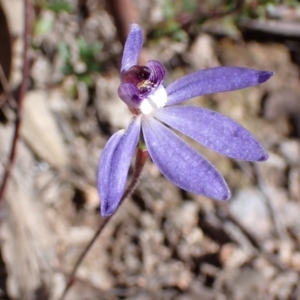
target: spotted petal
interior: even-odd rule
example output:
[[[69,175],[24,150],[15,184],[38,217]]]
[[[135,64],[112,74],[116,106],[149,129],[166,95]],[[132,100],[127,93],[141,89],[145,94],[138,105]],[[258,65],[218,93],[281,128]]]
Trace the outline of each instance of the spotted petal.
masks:
[[[98,187],[101,203],[101,216],[107,216],[113,214],[117,208],[123,194],[130,165],[131,160],[137,146],[140,132],[140,117],[136,117],[131,123],[125,133],[122,131],[115,133],[107,143],[101,155],[98,173]]]
[[[224,179],[210,162],[189,146],[170,130],[152,117],[144,117],[142,125],[143,133],[147,148],[152,159],[163,174],[166,177],[176,185],[181,188],[188,191],[221,200],[229,199],[230,195],[230,192]]]
[[[138,88],[133,84],[129,83],[123,83],[119,86],[118,90],[118,94],[121,99],[130,107],[134,108],[138,108],[139,107],[142,100],[140,99],[139,92]]]
[[[157,118],[166,124],[185,134],[205,146],[223,155],[237,159],[252,161],[259,161],[266,160],[268,156],[264,149],[248,130],[231,119],[214,111],[202,108],[186,106],[171,106],[156,111],[155,116]]]
[[[143,34],[141,29],[139,25],[135,24],[132,24],[131,27],[130,32],[128,36],[125,44],[124,49],[121,66],[121,75],[128,70],[132,66],[137,64],[141,49],[142,49],[143,43]]]
[[[168,100],[167,105],[173,105],[198,96],[221,92],[236,90],[260,84],[268,80],[274,73],[269,71],[260,71],[248,68],[234,67],[217,67],[194,72],[179,79],[167,87],[166,89],[168,96]]]

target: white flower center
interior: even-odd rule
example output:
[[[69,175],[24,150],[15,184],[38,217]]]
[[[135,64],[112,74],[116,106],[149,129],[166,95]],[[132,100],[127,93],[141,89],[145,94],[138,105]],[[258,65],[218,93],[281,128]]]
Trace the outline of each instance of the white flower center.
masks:
[[[147,115],[151,113],[156,109],[164,107],[167,101],[167,93],[163,85],[160,85],[154,92],[149,95],[144,99],[142,101],[139,108],[142,113],[143,114]]]

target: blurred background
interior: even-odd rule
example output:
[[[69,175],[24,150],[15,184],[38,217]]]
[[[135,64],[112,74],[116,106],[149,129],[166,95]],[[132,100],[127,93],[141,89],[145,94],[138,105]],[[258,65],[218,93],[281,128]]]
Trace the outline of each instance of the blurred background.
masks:
[[[0,0],[0,84],[0,178],[1,190],[0,215],[0,299],[45,300],[59,298],[75,262],[101,222],[96,184],[96,171],[101,152],[110,136],[119,129],[127,127],[131,114],[116,93],[120,82],[119,71],[123,48],[130,24],[136,21],[144,29],[145,41],[141,61],[152,59],[160,61],[167,70],[165,85],[186,74],[200,69],[224,65],[242,66],[275,72],[275,76],[263,85],[234,92],[216,94],[189,100],[187,104],[198,105],[218,111],[232,118],[250,130],[264,146],[270,157],[265,163],[253,163],[231,160],[212,152],[189,140],[190,144],[215,164],[230,186],[233,195],[230,201],[222,203],[182,191],[166,180],[150,160],[146,164],[140,184],[130,199],[123,204],[96,242],[77,272],[75,280],[66,298],[70,300],[117,299],[139,300],[164,299],[184,300],[195,299],[300,299],[300,26],[300,6],[297,0],[238,0],[155,0],[149,1],[127,0],[43,0],[27,1],[27,9],[30,13],[30,24],[25,35],[31,34],[25,65],[29,64],[29,75],[24,77],[24,0]],[[9,158],[14,139],[17,147],[13,158]],[[22,84],[29,90],[22,96]]]

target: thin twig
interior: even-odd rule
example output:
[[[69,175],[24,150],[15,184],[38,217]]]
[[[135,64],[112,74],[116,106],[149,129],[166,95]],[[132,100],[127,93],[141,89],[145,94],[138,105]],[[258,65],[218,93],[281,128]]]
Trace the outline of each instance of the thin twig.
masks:
[[[112,215],[104,218],[103,217],[102,222],[94,234],[94,235],[90,241],[86,246],[75,264],[71,273],[69,277],[65,288],[62,295],[58,300],[63,300],[67,294],[70,288],[73,284],[75,279],[75,275],[79,267],[89,251],[94,243],[105,227],[109,221],[115,214],[116,212]],[[122,197],[119,205],[117,209],[119,208],[123,201],[133,193],[137,186],[139,182],[143,168],[148,157],[148,152],[145,150],[138,149],[133,177],[130,184],[124,193]]]
[[[181,12],[175,17],[175,21],[176,21],[180,28],[189,33],[191,26],[197,24],[201,24],[208,20],[214,20],[219,19],[232,14],[236,14],[242,11],[244,4],[244,0],[236,0],[234,7],[227,10],[222,10],[216,9],[209,12],[205,12],[201,11],[201,10],[188,16],[184,16]],[[170,29],[165,32],[165,24],[167,20],[164,20],[154,28],[150,31],[149,31],[147,35],[147,39],[154,38],[154,34],[157,28],[161,28],[164,33],[170,34],[174,31],[178,30],[178,26],[174,26],[173,29]]]
[[[231,14],[237,13],[243,8],[244,4],[244,0],[239,0],[235,2],[235,6],[230,9],[226,10],[216,10],[206,13],[200,12],[197,16],[190,18],[192,19],[180,21],[180,17],[178,17],[178,21],[182,27],[182,28],[186,29],[191,25],[197,23],[198,23],[202,20],[207,20],[218,19],[227,16]]]
[[[14,133],[11,146],[8,162],[5,169],[4,174],[0,188],[0,201],[3,199],[5,188],[11,172],[12,167],[14,163],[16,155],[16,148],[18,140],[20,135],[20,131],[22,119],[22,114],[24,98],[27,89],[27,85],[29,73],[29,54],[28,56],[31,33],[30,35],[30,17],[32,9],[30,0],[24,0],[24,27],[23,48],[24,46],[23,57],[22,80],[19,91],[17,102],[17,106]]]
[[[255,254],[259,255],[259,253],[265,257],[267,259],[276,267],[281,271],[286,271],[289,267],[283,263],[277,256],[265,250],[261,243],[236,217],[229,211],[228,207],[223,207],[219,206],[217,212],[218,215],[223,219],[227,219],[240,229],[243,234],[257,251],[259,251]]]
[[[264,197],[265,202],[269,211],[269,214],[272,222],[274,226],[273,227],[275,230],[276,238],[280,239],[287,242],[290,242],[290,239],[286,229],[281,222],[279,217],[274,206],[274,204],[272,200],[276,194],[278,192],[274,191],[272,193],[272,188],[265,178],[262,175],[257,165],[254,168],[257,179],[257,184],[259,189],[263,195]]]

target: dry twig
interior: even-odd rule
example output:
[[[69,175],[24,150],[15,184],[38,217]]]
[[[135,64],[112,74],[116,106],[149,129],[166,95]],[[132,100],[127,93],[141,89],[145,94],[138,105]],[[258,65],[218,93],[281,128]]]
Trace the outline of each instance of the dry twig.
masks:
[[[3,199],[5,188],[11,172],[12,167],[14,163],[16,156],[17,143],[19,139],[22,119],[22,114],[24,98],[27,89],[27,85],[29,73],[29,54],[30,36],[31,38],[30,29],[30,16],[32,11],[31,0],[24,0],[24,10],[25,14],[24,21],[24,28],[23,45],[24,49],[23,54],[22,82],[21,83],[17,100],[17,105],[14,134],[13,137],[10,151],[7,165],[6,165],[3,178],[0,187],[0,201]]]

